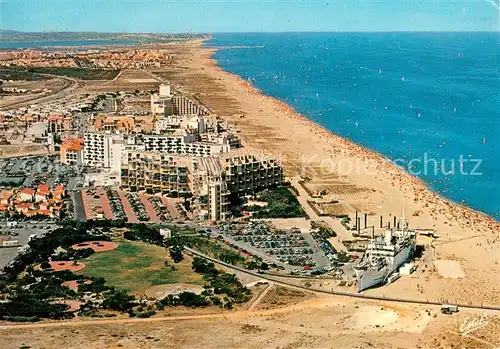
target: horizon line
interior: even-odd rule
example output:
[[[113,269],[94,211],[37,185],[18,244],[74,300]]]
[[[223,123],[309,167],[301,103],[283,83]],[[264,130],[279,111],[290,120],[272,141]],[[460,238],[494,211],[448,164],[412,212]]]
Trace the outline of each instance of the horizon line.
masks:
[[[374,31],[366,30],[307,30],[265,31],[207,31],[163,32],[117,31],[80,31],[64,30],[60,31],[56,30],[40,31],[24,31],[12,29],[0,29],[0,33],[6,34],[9,32],[13,33],[32,34],[83,33],[81,34],[153,34],[157,35],[166,34],[174,35],[183,34],[209,35],[214,34],[256,34],[277,33],[275,34],[284,33],[500,33],[500,30],[372,30]]]

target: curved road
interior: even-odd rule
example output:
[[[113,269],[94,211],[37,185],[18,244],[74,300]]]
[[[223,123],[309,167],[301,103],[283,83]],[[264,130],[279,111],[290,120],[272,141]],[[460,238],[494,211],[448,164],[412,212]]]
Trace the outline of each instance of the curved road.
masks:
[[[125,323],[146,322],[174,321],[193,320],[216,318],[223,318],[237,316],[243,314],[247,314],[249,310],[243,310],[230,313],[178,316],[167,316],[147,318],[143,319],[135,318],[102,319],[96,320],[82,320],[60,321],[41,323],[0,325],[0,330],[37,328],[56,327],[70,327],[84,325],[115,324]],[[440,306],[443,304],[439,302],[412,299],[391,298],[385,297],[371,296],[355,293],[336,291],[330,291],[314,288],[310,288],[275,279],[268,276],[229,264],[205,255],[189,248],[185,247],[185,250],[193,254],[234,270],[255,276],[261,279],[266,279],[275,283],[312,292],[317,292],[355,298],[392,302],[399,302],[423,305]],[[460,307],[483,311],[487,310],[496,312],[500,311],[500,307],[496,306],[488,306],[461,304],[455,304]],[[294,305],[294,306],[276,309],[257,311],[261,314],[271,314],[291,311],[294,309],[299,309],[305,305]]]
[[[12,103],[1,106],[1,109],[3,109],[21,106],[30,103],[43,101],[51,99],[65,92],[70,91],[80,86],[79,81],[76,79],[64,76],[49,74],[41,73],[37,73],[38,75],[65,80],[67,84],[58,90],[54,91],[47,95],[39,96],[32,97],[19,102]]]
[[[229,264],[205,255],[185,246],[185,250],[190,252],[195,255],[202,257],[213,262],[238,271],[264,279],[270,280],[277,284],[281,284],[287,286],[320,293],[356,298],[392,302],[408,303],[412,304],[440,306],[444,303],[435,301],[419,299],[400,298],[392,297],[384,297],[348,292],[321,289],[312,287],[307,287],[276,279],[268,275],[255,272]],[[466,308],[480,310],[487,310],[500,311],[500,306],[471,304],[450,303],[462,308]]]

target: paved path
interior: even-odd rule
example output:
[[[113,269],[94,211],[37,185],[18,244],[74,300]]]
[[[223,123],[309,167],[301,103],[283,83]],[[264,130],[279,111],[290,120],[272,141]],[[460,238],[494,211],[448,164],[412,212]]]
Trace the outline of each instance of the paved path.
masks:
[[[327,224],[330,228],[336,232],[337,237],[329,239],[330,242],[337,251],[346,251],[347,253],[347,248],[342,244],[342,240],[349,240],[353,238],[351,233],[341,224],[341,220],[327,216],[323,217],[318,216],[314,210],[310,207],[307,201],[313,201],[313,197],[312,199],[307,192],[299,183],[298,179],[295,178],[290,180],[291,184],[296,188],[299,193],[297,199],[312,221],[322,221]]]
[[[150,220],[148,221],[153,222],[160,222],[160,218],[157,216],[156,211],[155,211],[153,206],[146,195],[142,194],[138,194],[140,199],[144,206],[148,215]]]
[[[181,217],[178,211],[175,207],[174,203],[166,197],[162,196],[161,199],[168,211],[170,216],[173,220],[177,220],[181,218]]]
[[[274,287],[274,283],[270,282],[269,282],[266,287],[266,288],[252,303],[248,308],[249,311],[253,311],[260,303],[264,298]]]
[[[86,190],[85,190],[81,192],[81,196],[83,204],[84,210],[85,215],[86,219],[92,219],[93,217],[91,208],[89,207],[88,196]]]

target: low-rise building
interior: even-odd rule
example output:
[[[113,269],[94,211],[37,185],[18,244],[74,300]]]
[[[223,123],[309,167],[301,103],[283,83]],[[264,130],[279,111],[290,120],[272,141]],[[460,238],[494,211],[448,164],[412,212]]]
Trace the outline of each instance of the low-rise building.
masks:
[[[30,202],[34,200],[35,190],[29,188],[25,188],[20,191],[17,197],[17,199],[21,202]]]
[[[65,196],[64,186],[59,185],[51,189],[48,185],[40,184],[36,189],[28,188],[15,189],[12,191],[8,191],[10,199],[7,201],[2,201],[6,204],[0,204],[0,213],[7,216],[18,213],[27,217],[40,216],[44,216],[53,218],[60,217],[64,208],[64,204],[63,200]],[[6,192],[0,192],[0,197],[4,197]]]
[[[53,133],[59,133],[66,132],[71,130],[71,125],[72,117],[70,116],[64,115],[66,116],[60,115],[50,115],[48,118],[48,132]]]
[[[92,129],[98,132],[126,133],[152,132],[155,128],[153,116],[134,116],[112,115],[99,115],[92,119]]]
[[[74,139],[68,139],[64,141],[60,147],[60,160],[61,164],[74,165],[83,165],[84,161],[84,138],[78,138]]]
[[[166,228],[161,228],[159,231],[160,235],[164,238],[171,238],[172,234],[170,233],[172,233],[170,229]]]
[[[40,202],[45,201],[47,200],[50,193],[50,188],[49,186],[44,184],[40,184],[37,188],[36,190],[35,197],[35,202]]]

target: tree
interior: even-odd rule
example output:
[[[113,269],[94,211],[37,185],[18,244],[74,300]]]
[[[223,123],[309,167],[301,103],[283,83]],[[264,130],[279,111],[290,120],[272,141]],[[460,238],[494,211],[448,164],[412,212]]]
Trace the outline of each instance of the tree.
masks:
[[[117,291],[112,291],[107,294],[102,304],[104,308],[125,312],[132,307],[132,303],[131,303],[134,299],[134,297],[129,295],[123,290],[119,290]]]
[[[181,262],[183,260],[182,247],[181,247],[177,245],[176,246],[172,246],[170,249],[170,255],[176,264],[177,263]]]
[[[51,266],[49,262],[47,261],[46,261],[42,263],[41,262],[40,267],[45,270],[50,269],[51,269]]]

